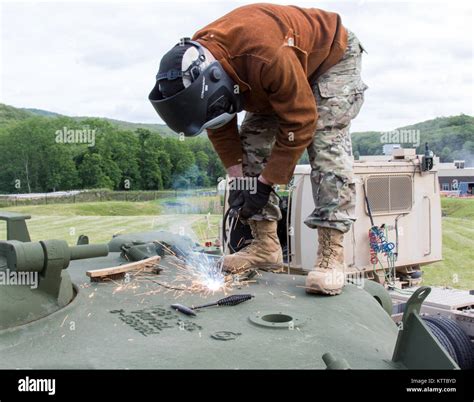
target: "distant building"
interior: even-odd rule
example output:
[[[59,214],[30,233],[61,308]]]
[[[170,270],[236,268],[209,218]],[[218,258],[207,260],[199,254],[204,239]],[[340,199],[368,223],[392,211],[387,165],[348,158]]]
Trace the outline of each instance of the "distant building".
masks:
[[[383,154],[386,155],[392,155],[394,149],[400,149],[401,147],[401,145],[399,144],[384,144],[383,147]]]
[[[439,163],[439,157],[435,156],[434,161],[435,168],[438,170],[438,178],[440,186],[440,190],[444,192],[449,192],[453,195],[474,195],[474,167],[466,167],[466,164],[464,160],[458,160],[448,163]],[[360,156],[359,161],[380,161],[392,159],[391,155],[394,155],[398,153],[405,153],[409,157],[416,158],[415,151],[416,150],[407,148],[402,151],[397,151],[400,147],[395,146],[398,144],[385,144],[388,145],[395,145],[389,154],[383,155]],[[384,146],[384,152],[390,150]],[[397,156],[393,156],[393,158],[397,158]]]
[[[450,163],[438,163],[438,175],[441,191],[459,191],[461,195],[474,195],[474,167],[465,167],[465,161],[461,160],[457,160]]]

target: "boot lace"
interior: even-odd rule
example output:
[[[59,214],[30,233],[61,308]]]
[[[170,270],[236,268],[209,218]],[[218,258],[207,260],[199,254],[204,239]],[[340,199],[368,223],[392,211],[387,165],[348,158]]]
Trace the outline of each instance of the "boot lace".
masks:
[[[253,254],[258,251],[259,247],[258,249],[257,239],[252,239],[250,244],[245,247],[242,251],[242,253],[249,254]]]
[[[258,247],[259,239],[258,232],[256,226],[252,227],[252,223],[251,225],[251,229],[253,238],[249,244],[242,250],[241,249],[241,253],[249,254],[253,254],[257,252],[258,252],[259,248]]]
[[[329,269],[330,267],[330,262],[332,258],[336,256],[336,252],[332,246],[331,236],[330,233],[324,232],[319,245],[322,248],[321,253],[322,257],[320,262],[318,265],[319,268],[325,269]]]

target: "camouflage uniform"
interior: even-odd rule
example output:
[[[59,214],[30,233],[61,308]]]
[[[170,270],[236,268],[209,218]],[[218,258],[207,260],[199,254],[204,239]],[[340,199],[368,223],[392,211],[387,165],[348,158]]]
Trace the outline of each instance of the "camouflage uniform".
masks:
[[[361,79],[361,58],[363,49],[358,39],[352,32],[348,31],[348,47],[342,59],[316,80],[312,86],[318,109],[319,116],[313,141],[307,149],[312,168],[311,177],[315,208],[311,215],[306,218],[305,223],[310,228],[323,227],[334,228],[346,233],[355,219],[348,211],[355,203],[355,186],[352,169],[353,161],[351,140],[349,130],[351,120],[356,117],[362,105],[367,87]],[[256,175],[260,174],[271,153],[278,129],[278,120],[276,114],[268,115],[247,113],[240,129],[240,135],[244,152],[243,161],[243,170],[245,175]],[[278,199],[273,193],[268,203],[263,209],[261,214],[255,215],[250,219],[259,220],[281,220],[281,213],[278,206]]]

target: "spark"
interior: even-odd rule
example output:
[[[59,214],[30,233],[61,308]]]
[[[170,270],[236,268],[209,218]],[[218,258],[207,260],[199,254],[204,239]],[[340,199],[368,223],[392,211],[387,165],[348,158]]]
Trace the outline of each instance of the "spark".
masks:
[[[182,259],[172,250],[166,244],[156,241],[154,242],[161,245],[169,252],[179,260],[178,264],[173,264],[177,269],[178,274],[174,282],[178,282],[184,288],[192,292],[197,292],[212,293],[223,290],[224,291],[229,287],[223,272],[223,257],[217,258],[208,254],[199,252],[192,252],[188,254]],[[177,251],[183,255],[180,250]]]
[[[208,287],[208,289],[212,291],[216,291],[220,289],[221,288],[223,284],[221,281],[214,279],[209,279],[204,281],[204,285]]]
[[[68,317],[68,315],[66,315],[60,326],[60,327],[64,327],[63,326]]]
[[[116,286],[113,293],[129,290],[133,290],[138,289],[143,282],[152,282],[160,286],[159,288],[135,294],[137,296],[150,296],[162,291],[166,293],[173,292],[173,296],[177,299],[188,293],[199,294],[202,296],[206,296],[219,292],[226,294],[236,287],[240,289],[242,285],[248,285],[247,281],[236,280],[233,275],[225,273],[223,269],[223,257],[208,254],[200,252],[184,253],[175,246],[172,249],[169,245],[155,240],[154,243],[159,244],[165,249],[169,256],[166,260],[167,264],[161,266],[164,273],[156,280],[149,277],[151,273],[150,270],[140,270],[130,274],[128,283],[114,281],[110,279]],[[166,273],[172,271],[174,271],[168,281]],[[160,266],[160,264],[156,264],[155,268]],[[147,284],[144,288],[148,288]]]
[[[178,274],[175,281],[179,282],[191,291],[197,291],[201,290],[208,293],[224,290],[228,287],[222,268],[222,259],[218,259],[205,253],[194,252],[187,255],[185,260],[181,264],[177,264]]]

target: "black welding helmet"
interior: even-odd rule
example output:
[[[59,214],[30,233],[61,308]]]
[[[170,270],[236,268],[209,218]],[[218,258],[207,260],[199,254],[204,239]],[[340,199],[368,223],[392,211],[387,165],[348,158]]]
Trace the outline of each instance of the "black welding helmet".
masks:
[[[229,122],[236,114],[242,110],[242,103],[240,94],[235,92],[235,84],[222,67],[218,61],[212,62],[203,69],[202,65],[206,59],[203,47],[198,43],[185,37],[169,52],[164,56],[160,66],[160,71],[156,77],[156,84],[149,95],[149,99],[157,113],[172,130],[178,133],[182,133],[186,136],[195,136],[207,128],[218,128]],[[194,46],[199,54],[198,58],[183,72],[180,63],[184,53],[190,46]],[[184,88],[183,77],[187,77],[192,83]]]

